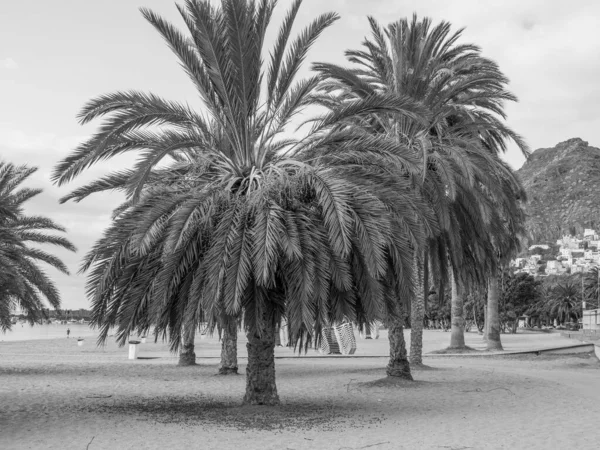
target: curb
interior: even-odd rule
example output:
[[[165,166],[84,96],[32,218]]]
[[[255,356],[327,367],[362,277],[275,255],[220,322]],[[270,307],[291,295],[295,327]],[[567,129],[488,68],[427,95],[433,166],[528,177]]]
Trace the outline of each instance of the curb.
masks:
[[[484,350],[471,353],[435,354],[425,354],[422,356],[437,357],[466,357],[473,356],[477,357],[496,356],[505,356],[525,354],[534,354],[539,355],[543,353],[556,354],[561,354],[584,353],[594,351],[594,344],[590,343],[583,343],[574,345],[559,347],[517,351],[495,352],[487,352]]]

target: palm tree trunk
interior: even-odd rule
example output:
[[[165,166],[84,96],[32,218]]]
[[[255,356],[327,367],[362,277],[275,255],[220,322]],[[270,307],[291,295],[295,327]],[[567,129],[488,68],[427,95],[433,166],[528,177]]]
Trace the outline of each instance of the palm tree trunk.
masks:
[[[423,272],[421,262],[417,253],[415,251],[413,269],[415,276],[415,293],[411,310],[411,334],[410,353],[409,360],[412,365],[422,365],[423,328],[424,316],[424,297]]]
[[[191,327],[187,331],[184,326],[182,330],[182,348],[179,357],[178,366],[187,366],[196,365],[196,358],[194,342],[195,336],[195,327]]]
[[[479,331],[479,324],[477,318],[477,308],[476,308],[478,300],[477,299],[474,295],[473,298],[473,302],[472,311],[474,323],[478,331]]]
[[[246,390],[244,400],[244,404],[258,405],[277,405],[280,403],[276,388],[275,369],[274,351],[275,345],[275,334],[276,326],[272,311],[268,311],[263,313],[252,330],[248,331],[247,335],[248,341],[247,345],[248,361],[246,372]]]
[[[236,317],[224,317],[223,323],[222,336],[221,361],[221,366],[219,370],[219,375],[238,374],[237,358],[237,332],[238,330]]]
[[[413,380],[410,370],[410,366],[408,361],[403,329],[403,321],[404,319],[399,311],[387,320],[388,334],[390,353],[390,357],[389,362],[386,368],[386,374],[390,377],[396,377],[408,380]]]
[[[425,315],[428,315],[429,309],[428,303],[429,299],[429,293],[430,289],[429,282],[429,264],[426,256],[423,263],[423,279],[424,307],[424,311]],[[424,255],[426,254],[424,250]]]
[[[487,342],[488,336],[488,332],[489,322],[488,315],[488,311],[487,298],[483,308],[484,316],[484,321],[483,340]]]
[[[451,340],[449,348],[464,349],[465,347],[464,331],[465,327],[464,308],[464,297],[462,288],[454,275],[453,270],[451,267],[450,272],[452,296],[451,301]]]
[[[487,333],[488,331],[487,340],[487,350],[503,350],[500,338],[500,324],[498,306],[499,289],[497,276],[493,273],[488,280],[488,302]]]

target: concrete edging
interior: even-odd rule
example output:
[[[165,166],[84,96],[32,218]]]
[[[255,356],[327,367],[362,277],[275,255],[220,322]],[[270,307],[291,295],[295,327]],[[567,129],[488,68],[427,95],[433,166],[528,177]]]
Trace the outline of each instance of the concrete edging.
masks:
[[[524,354],[534,354],[538,355],[543,353],[554,354],[568,354],[585,353],[594,351],[594,344],[590,343],[586,343],[568,346],[518,351],[494,352],[486,352],[485,350],[469,353],[459,353],[437,354],[426,353],[421,356],[436,358],[443,357],[468,357],[473,356],[477,357],[500,356],[506,356]],[[349,359],[372,358],[389,358],[389,355],[309,355],[305,356],[301,355],[295,355],[291,356],[275,356],[275,359]],[[206,357],[198,356],[197,359],[221,359],[217,356],[208,356]],[[238,359],[247,359],[247,356],[238,356]],[[600,346],[596,346],[598,352],[600,352]]]
[[[455,357],[463,357],[474,356],[478,357],[495,356],[505,356],[525,354],[534,354],[539,355],[543,353],[554,354],[569,354],[590,352],[594,350],[593,344],[589,343],[584,343],[569,346],[548,348],[517,351],[495,352],[478,351],[477,353],[464,353],[442,354],[425,354],[422,356],[439,357],[444,357],[448,356]]]

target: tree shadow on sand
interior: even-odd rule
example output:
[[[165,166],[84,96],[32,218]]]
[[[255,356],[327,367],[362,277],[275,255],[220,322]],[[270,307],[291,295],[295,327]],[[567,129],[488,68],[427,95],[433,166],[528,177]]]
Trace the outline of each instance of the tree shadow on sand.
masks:
[[[99,412],[113,416],[117,414],[142,416],[146,420],[153,420],[158,423],[194,426],[208,426],[218,428],[232,428],[240,430],[258,430],[271,431],[297,429],[302,430],[316,429],[331,430],[335,429],[335,423],[350,418],[357,409],[364,409],[360,403],[349,405],[345,401],[343,406],[338,402],[328,399],[314,399],[310,401],[289,401],[275,407],[240,405],[240,401],[229,399],[219,399],[200,396],[163,396],[159,397],[143,398],[137,397],[107,402],[90,406],[89,411],[95,414]]]
[[[410,368],[412,372],[425,371],[441,371],[448,370],[448,368],[435,367],[424,364],[411,364]]]
[[[429,354],[443,355],[444,354],[468,354],[481,353],[479,354],[485,353],[484,351],[475,349],[471,347],[466,346],[459,348],[453,348],[449,347],[444,349],[437,350],[429,352]]]
[[[0,367],[0,375],[5,376],[40,376],[44,377],[67,374],[70,375],[76,374],[83,375],[84,371],[74,371],[73,367],[65,364],[53,365],[41,364],[37,363],[36,365],[18,365],[6,367]]]
[[[351,368],[344,371],[343,370],[343,374],[358,374],[368,376],[373,376],[384,377],[386,373],[385,370],[385,366],[376,368],[370,367],[365,367]],[[423,364],[419,365],[415,365],[411,364],[410,368],[413,375],[417,372],[424,371],[446,371],[450,369],[446,367],[434,367],[427,365]]]
[[[408,380],[396,377],[385,377],[380,379],[364,382],[360,382],[354,383],[356,389],[366,392],[371,389],[396,389],[400,388],[405,389],[414,389],[432,386],[432,382],[419,380]]]

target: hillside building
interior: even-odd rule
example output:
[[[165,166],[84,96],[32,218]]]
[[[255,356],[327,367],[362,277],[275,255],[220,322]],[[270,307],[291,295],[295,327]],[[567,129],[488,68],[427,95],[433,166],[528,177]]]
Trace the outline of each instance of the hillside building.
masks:
[[[577,249],[581,248],[579,247],[580,243],[582,243],[582,240],[572,236],[564,235],[562,241],[562,245],[561,243],[562,248]]]

